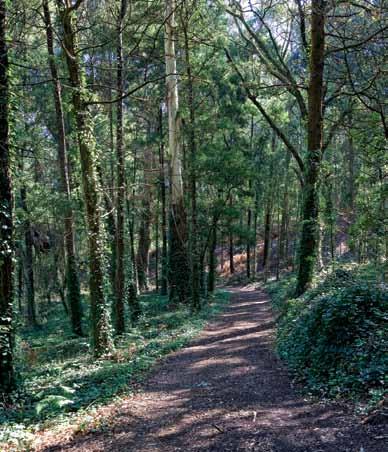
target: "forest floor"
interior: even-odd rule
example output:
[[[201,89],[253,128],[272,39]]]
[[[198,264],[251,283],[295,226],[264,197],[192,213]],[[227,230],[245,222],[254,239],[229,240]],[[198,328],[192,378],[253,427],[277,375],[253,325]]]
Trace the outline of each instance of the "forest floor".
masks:
[[[48,441],[42,441],[39,451],[91,451],[150,452],[195,451],[233,452],[237,451],[268,452],[314,452],[326,451],[339,452],[382,452],[386,446],[388,437],[382,426],[363,424],[346,405],[310,401],[302,397],[293,385],[286,369],[274,352],[274,319],[268,296],[262,289],[251,286],[232,288],[233,296],[227,308],[208,324],[204,331],[185,348],[171,354],[156,367],[139,390],[110,412],[109,421],[99,429],[67,439],[60,434]]]

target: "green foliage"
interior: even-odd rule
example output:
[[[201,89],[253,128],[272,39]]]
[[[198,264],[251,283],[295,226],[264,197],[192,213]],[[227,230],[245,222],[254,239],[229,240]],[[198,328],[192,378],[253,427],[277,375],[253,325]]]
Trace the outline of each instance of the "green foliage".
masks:
[[[170,308],[167,298],[153,294],[140,297],[142,313],[135,327],[126,334],[117,338],[116,351],[108,358],[94,361],[87,351],[87,339],[73,337],[67,321],[62,314],[55,311],[50,314],[48,325],[56,325],[52,329],[48,328],[45,335],[42,330],[27,332],[22,343],[29,343],[29,348],[19,352],[24,362],[22,373],[24,384],[14,396],[14,403],[11,408],[0,410],[0,441],[9,441],[23,445],[28,433],[37,429],[44,423],[67,421],[72,414],[87,412],[90,406],[94,407],[108,402],[131,390],[131,384],[140,381],[155,362],[165,355],[181,347],[202,328],[207,318],[220,310],[230,296],[225,292],[217,292],[213,303],[205,306],[200,313],[192,314],[187,306],[178,306],[176,310]]]
[[[276,310],[280,313],[277,343],[279,355],[286,361],[298,380],[306,384],[311,393],[336,397],[377,399],[387,391],[388,377],[388,295],[386,289],[359,276],[356,271],[336,270],[317,286],[298,299],[288,299],[294,281],[290,278],[270,289]]]

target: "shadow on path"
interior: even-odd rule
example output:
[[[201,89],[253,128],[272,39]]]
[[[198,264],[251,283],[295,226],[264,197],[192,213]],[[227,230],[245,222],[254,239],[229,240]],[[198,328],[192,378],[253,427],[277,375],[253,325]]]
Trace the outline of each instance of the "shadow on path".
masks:
[[[121,407],[112,424],[111,430],[76,437],[68,443],[46,448],[44,452],[65,451],[126,451],[141,452],[204,451],[311,452],[328,451],[337,452],[379,452],[384,450],[384,442],[373,437],[372,433],[354,417],[336,405],[313,404],[296,395],[286,370],[273,351],[274,321],[267,295],[261,290],[232,288],[233,298],[228,308],[206,327],[200,336],[191,342],[189,346],[172,354],[155,369],[141,391],[128,399]]]

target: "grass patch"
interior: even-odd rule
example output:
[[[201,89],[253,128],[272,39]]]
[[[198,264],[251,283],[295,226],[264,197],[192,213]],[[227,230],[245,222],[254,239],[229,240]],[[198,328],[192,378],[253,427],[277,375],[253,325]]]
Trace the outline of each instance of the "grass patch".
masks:
[[[130,329],[128,333],[116,339],[116,350],[109,359],[93,360],[89,353],[89,347],[86,339],[72,337],[59,306],[49,314],[47,324],[40,330],[33,332],[27,330],[19,343],[20,355],[20,372],[23,383],[14,395],[14,405],[0,410],[0,443],[11,443],[25,451],[31,434],[41,429],[63,422],[71,422],[72,416],[87,412],[91,409],[108,403],[131,391],[131,385],[140,382],[158,359],[183,346],[202,329],[207,320],[222,309],[229,299],[229,293],[218,290],[209,304],[205,305],[200,313],[193,314],[188,307],[182,306],[170,309],[167,298],[154,294],[141,296],[142,314],[136,326]]]

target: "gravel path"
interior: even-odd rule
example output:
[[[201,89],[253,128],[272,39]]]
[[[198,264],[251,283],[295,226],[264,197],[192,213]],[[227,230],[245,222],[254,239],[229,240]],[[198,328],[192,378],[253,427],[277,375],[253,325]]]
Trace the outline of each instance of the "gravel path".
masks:
[[[140,392],[129,398],[119,407],[109,430],[76,437],[69,442],[43,449],[47,452],[62,451],[119,451],[148,452],[203,451],[312,452],[328,451],[335,452],[378,452],[388,451],[387,440],[381,427],[363,425],[353,416],[338,405],[312,404],[296,394],[286,370],[273,351],[274,322],[268,298],[264,291],[247,287],[232,290],[233,294],[231,302],[227,309],[213,320],[201,334],[187,347],[172,354],[154,370]]]

